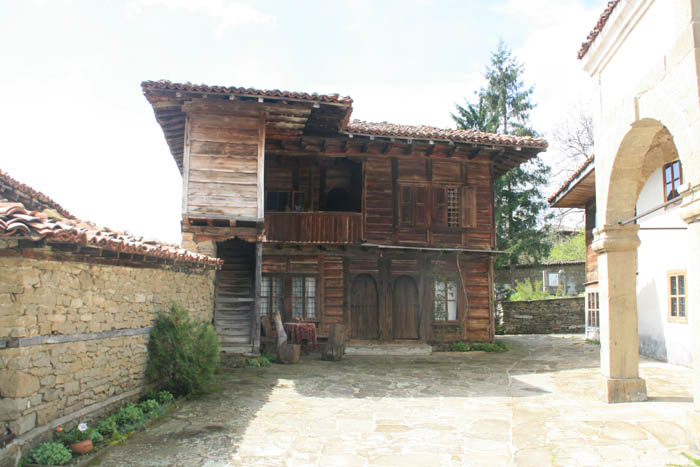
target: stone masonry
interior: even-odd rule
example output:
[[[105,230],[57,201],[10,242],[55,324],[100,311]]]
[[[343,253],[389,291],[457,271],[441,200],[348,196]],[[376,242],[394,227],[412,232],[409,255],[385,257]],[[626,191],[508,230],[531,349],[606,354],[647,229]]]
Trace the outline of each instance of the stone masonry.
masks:
[[[15,241],[0,240],[0,435],[11,433],[17,436],[28,437],[54,421],[108,400],[118,400],[120,395],[144,388],[147,357],[148,332],[158,312],[167,310],[172,302],[176,302],[186,307],[194,319],[210,322],[213,314],[214,269],[169,265],[147,266],[136,264],[119,266],[74,260],[68,261],[44,256],[40,259],[29,259]]]
[[[573,297],[547,300],[503,302],[503,321],[505,334],[560,334],[583,333],[585,329],[585,310],[583,297]]]

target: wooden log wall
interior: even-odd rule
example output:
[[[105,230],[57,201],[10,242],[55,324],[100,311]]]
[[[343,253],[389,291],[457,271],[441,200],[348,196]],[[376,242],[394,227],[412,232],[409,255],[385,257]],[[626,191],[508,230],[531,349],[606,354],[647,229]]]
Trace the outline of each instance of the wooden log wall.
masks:
[[[267,275],[289,276],[302,274],[317,277],[317,315],[315,320],[320,338],[327,336],[331,325],[335,323],[344,323],[349,339],[356,335],[352,327],[352,294],[353,282],[369,276],[376,286],[378,308],[376,320],[378,328],[376,333],[370,333],[380,340],[389,341],[396,339],[396,335],[410,336],[415,329],[415,340],[427,342],[445,342],[462,340],[477,341],[492,341],[494,333],[493,310],[491,299],[492,284],[491,257],[484,255],[462,255],[458,269],[455,255],[429,255],[418,253],[391,253],[353,249],[335,254],[310,254],[311,250],[294,252],[291,248],[273,248],[268,246],[262,260],[262,274]],[[433,302],[433,281],[436,275],[446,273],[463,280],[458,286],[458,320],[441,322],[432,320]],[[414,300],[419,310],[419,316],[404,322],[401,315],[395,315]],[[284,307],[291,308],[287,302]]]
[[[262,170],[261,160],[264,156],[264,122],[261,110],[253,104],[247,106],[240,102],[235,108],[225,103],[208,103],[204,101],[186,102],[183,108],[187,114],[183,183],[183,213],[191,216],[199,214],[208,216],[256,219],[262,216]]]

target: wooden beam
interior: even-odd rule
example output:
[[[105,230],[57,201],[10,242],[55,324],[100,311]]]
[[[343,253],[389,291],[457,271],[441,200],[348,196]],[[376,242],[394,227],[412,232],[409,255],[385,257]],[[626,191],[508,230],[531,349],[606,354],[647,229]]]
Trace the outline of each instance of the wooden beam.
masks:
[[[325,138],[321,141],[320,152],[325,152],[327,147],[328,140]]]
[[[392,143],[390,142],[386,143],[385,143],[382,149],[382,154],[387,154],[391,148],[392,147]]]
[[[341,147],[340,149],[342,153],[346,153],[348,150],[348,140],[346,139],[341,143]]]
[[[257,218],[264,218],[264,184],[265,150],[265,133],[266,129],[265,120],[265,112],[260,112],[259,116],[258,135],[257,173]]]

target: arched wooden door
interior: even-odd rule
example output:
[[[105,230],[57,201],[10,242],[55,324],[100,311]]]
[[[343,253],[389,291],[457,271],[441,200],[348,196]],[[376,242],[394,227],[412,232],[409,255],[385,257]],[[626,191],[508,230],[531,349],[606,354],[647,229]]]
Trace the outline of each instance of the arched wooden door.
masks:
[[[419,339],[420,313],[420,306],[416,284],[412,277],[403,275],[399,277],[395,280],[394,287],[392,314],[393,334],[394,339]]]
[[[377,339],[379,336],[378,301],[377,287],[373,278],[365,273],[355,278],[352,285],[351,298],[351,335],[353,338],[366,339]]]

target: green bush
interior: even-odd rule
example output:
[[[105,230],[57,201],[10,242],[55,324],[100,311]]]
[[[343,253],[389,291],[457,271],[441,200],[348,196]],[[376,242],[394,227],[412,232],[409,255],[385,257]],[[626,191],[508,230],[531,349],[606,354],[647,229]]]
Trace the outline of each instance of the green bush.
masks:
[[[106,436],[112,436],[118,432],[118,426],[115,415],[111,415],[111,416],[101,421],[97,426],[97,430],[101,435]]]
[[[515,291],[510,295],[509,300],[512,301],[521,301],[538,300],[554,298],[556,297],[542,290],[542,281],[535,281],[534,286],[528,278],[524,281],[516,281],[515,287]]]
[[[271,366],[271,362],[265,355],[259,357],[260,366],[265,367]]]
[[[72,460],[72,455],[70,450],[63,444],[59,442],[44,442],[30,452],[29,458],[32,463],[48,465],[64,465]]]
[[[261,365],[260,361],[256,358],[252,358],[247,360],[247,366],[252,367],[260,367]]]
[[[115,412],[114,416],[121,432],[128,432],[141,427],[145,419],[144,413],[139,407],[132,403],[130,403]]]
[[[158,412],[160,410],[161,406],[157,400],[151,399],[147,399],[140,403],[139,407],[145,414],[149,414],[154,412]]]
[[[174,401],[174,397],[173,394],[167,391],[159,391],[156,395],[155,399],[156,398],[160,404],[165,405],[172,403]]]
[[[477,342],[473,343],[459,342],[452,342],[450,345],[450,351],[455,352],[483,351],[488,352],[502,352],[506,350],[506,345],[502,342],[497,341],[493,343],[481,343]]]
[[[214,377],[214,373],[219,363],[221,346],[212,324],[197,323],[190,320],[187,310],[177,304],[173,304],[169,313],[159,313],[154,324],[148,345],[149,357],[147,373],[150,378],[172,393],[183,395],[202,393],[208,390]]]

